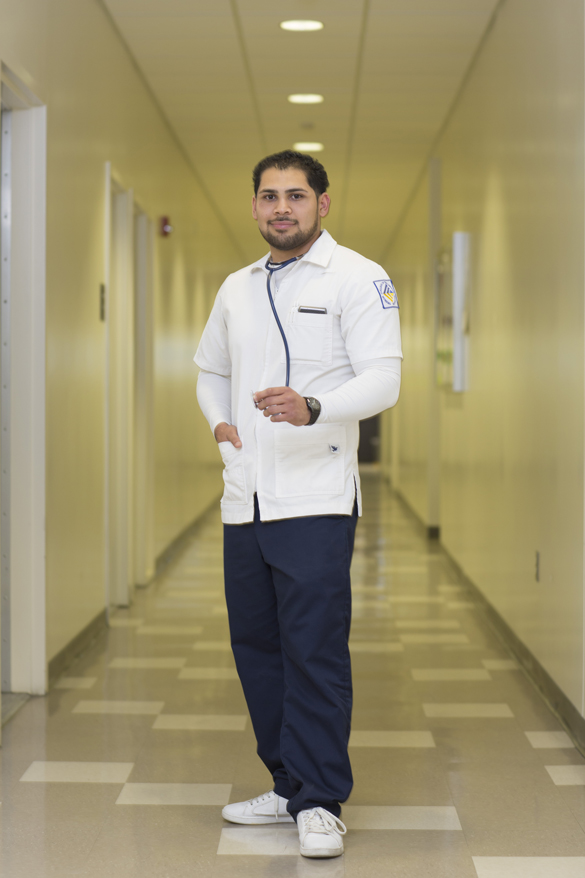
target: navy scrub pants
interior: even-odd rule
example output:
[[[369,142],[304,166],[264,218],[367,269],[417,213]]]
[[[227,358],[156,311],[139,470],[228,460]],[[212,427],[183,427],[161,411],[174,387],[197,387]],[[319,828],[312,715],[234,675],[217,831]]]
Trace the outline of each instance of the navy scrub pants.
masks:
[[[351,666],[348,644],[351,615],[350,567],[357,519],[357,507],[352,516],[313,516],[261,522],[256,501],[254,523],[224,526],[224,573],[232,648],[257,739],[258,754],[274,778],[274,791],[289,800],[288,809],[294,819],[301,810],[320,806],[339,817],[341,804],[350,794],[353,783],[348,751],[352,704]]]

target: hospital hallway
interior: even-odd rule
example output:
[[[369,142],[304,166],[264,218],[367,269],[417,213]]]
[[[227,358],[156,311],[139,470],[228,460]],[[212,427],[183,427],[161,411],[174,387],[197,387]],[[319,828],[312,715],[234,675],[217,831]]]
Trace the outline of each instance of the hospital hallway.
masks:
[[[486,621],[480,604],[459,579],[450,561],[373,469],[364,472],[365,513],[358,526],[352,574],[353,614],[351,645],[355,698],[351,754],[356,786],[341,816],[349,827],[343,859],[311,862],[299,856],[296,826],[235,826],[222,821],[221,805],[258,795],[271,788],[271,778],[260,763],[230,649],[222,580],[222,531],[217,509],[207,513],[187,546],[157,581],[138,592],[132,609],[114,614],[108,633],[100,637],[59,680],[47,698],[30,700],[5,728],[1,755],[2,831],[0,874],[16,878],[48,876],[91,878],[246,878],[320,876],[359,878],[536,878],[541,875],[581,878],[585,872],[585,762],[549,708]]]

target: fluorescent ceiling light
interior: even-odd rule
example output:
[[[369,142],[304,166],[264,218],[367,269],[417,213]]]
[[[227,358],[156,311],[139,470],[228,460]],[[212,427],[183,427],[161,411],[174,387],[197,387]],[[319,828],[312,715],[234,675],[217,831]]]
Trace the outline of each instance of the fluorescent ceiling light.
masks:
[[[288,96],[288,101],[294,104],[315,104],[322,103],[324,99],[323,95],[315,94],[293,94]]]
[[[318,152],[324,150],[324,144],[317,142],[298,142],[293,145],[293,149],[300,152]]]
[[[280,27],[285,30],[292,31],[315,31],[323,29],[324,25],[322,22],[314,20],[288,20],[280,23]]]

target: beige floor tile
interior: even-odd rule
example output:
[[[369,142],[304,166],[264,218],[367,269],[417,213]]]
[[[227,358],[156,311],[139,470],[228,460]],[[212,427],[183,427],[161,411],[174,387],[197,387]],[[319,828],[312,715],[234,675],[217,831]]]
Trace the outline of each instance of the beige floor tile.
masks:
[[[204,629],[200,626],[162,625],[144,625],[136,629],[136,634],[142,636],[150,635],[151,636],[168,636],[197,635],[202,633]]]
[[[434,704],[428,703],[423,705],[423,709],[427,717],[450,718],[513,718],[514,715],[507,704],[471,703],[438,703]]]
[[[560,765],[552,766],[544,766],[556,786],[585,786],[585,766],[581,765]]]
[[[173,670],[182,668],[186,663],[187,659],[164,657],[166,658],[153,658],[147,657],[133,658],[118,658],[114,659],[109,663],[108,668],[116,670]]]
[[[281,856],[299,856],[299,839],[297,827],[289,824],[281,826],[274,825],[246,827],[245,826],[222,828],[217,855],[258,856],[266,856],[270,857]]]
[[[209,714],[189,715],[177,715],[161,714],[156,719],[152,729],[161,730],[193,730],[216,731],[244,731],[248,720],[246,715],[213,715]]]
[[[390,748],[435,748],[435,743],[432,734],[427,731],[354,731],[350,735],[349,747]]]
[[[414,680],[423,682],[432,681],[442,682],[445,681],[463,681],[470,682],[491,681],[492,677],[486,670],[461,668],[457,669],[448,669],[437,668],[433,669],[412,669],[411,673]]]
[[[559,791],[552,783],[546,772],[537,763],[516,765],[508,763],[499,768],[490,763],[474,764],[451,765],[449,773],[449,786],[452,798],[465,832],[492,831],[516,832],[537,831],[542,827],[546,831],[574,830],[578,824]]]
[[[585,873],[585,857],[474,857],[473,860],[478,878],[582,878]]]
[[[21,778],[21,782],[38,783],[109,783],[122,784],[126,782],[134,766],[133,763],[91,762],[50,762],[34,761]]]
[[[239,681],[239,677],[235,668],[223,667],[186,667],[181,670],[178,677],[179,680],[232,680]]]
[[[575,749],[575,745],[564,731],[538,731],[536,732],[524,732],[532,747],[536,749]]]
[[[471,830],[467,826],[465,834],[471,853],[479,857],[530,857],[585,856],[585,832],[576,824],[569,827],[556,826],[552,828],[541,825],[538,830],[510,831],[500,828],[496,830],[486,830],[480,827]]]
[[[404,652],[404,646],[402,643],[390,642],[380,642],[368,641],[350,640],[350,648],[353,653],[378,653],[382,654],[387,653],[400,653]]]
[[[117,701],[89,701],[85,700],[77,703],[72,712],[75,714],[100,714],[123,715],[156,715],[160,713],[164,706],[164,702],[160,701],[125,701],[121,700]]]
[[[91,689],[97,681],[97,677],[69,677],[63,676],[54,684],[54,688],[59,689],[73,689],[71,690],[80,689]]]
[[[511,659],[488,659],[481,661],[487,671],[498,671],[519,670],[520,668],[517,662]]]
[[[469,638],[464,634],[400,634],[399,638],[401,642],[407,645],[411,645],[460,644],[465,644],[469,643]]]
[[[109,627],[114,629],[121,628],[134,628],[139,626],[143,624],[144,620],[139,618],[128,618],[113,616],[108,623]]]
[[[422,620],[397,620],[395,624],[398,629],[405,630],[409,629],[414,630],[425,630],[440,629],[447,630],[460,629],[461,625],[459,621],[444,619],[426,619]]]
[[[117,805],[184,806],[198,805],[217,806],[223,806],[229,802],[231,790],[231,784],[209,784],[145,783],[126,783],[123,788],[116,802]]]
[[[410,830],[459,831],[462,829],[455,808],[450,806],[352,806],[347,805],[343,807],[342,819],[349,830]]]
[[[223,640],[212,640],[206,641],[202,640],[195,643],[192,648],[197,651],[221,651],[232,652],[232,648],[229,639],[225,639]]]
[[[398,831],[392,832],[354,831],[348,835],[345,847],[345,866],[347,878],[478,878],[462,832]]]

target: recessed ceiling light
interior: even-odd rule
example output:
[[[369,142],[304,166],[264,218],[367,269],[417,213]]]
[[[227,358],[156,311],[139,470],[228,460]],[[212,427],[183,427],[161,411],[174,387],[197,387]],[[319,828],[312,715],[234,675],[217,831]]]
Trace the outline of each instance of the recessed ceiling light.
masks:
[[[315,31],[323,29],[324,25],[322,22],[314,20],[288,20],[280,23],[280,27],[285,30],[292,31]]]
[[[317,142],[298,142],[293,145],[293,149],[300,152],[318,152],[324,150],[324,144]]]
[[[288,101],[294,104],[317,104],[323,102],[324,98],[322,95],[316,94],[293,94],[288,96]]]

